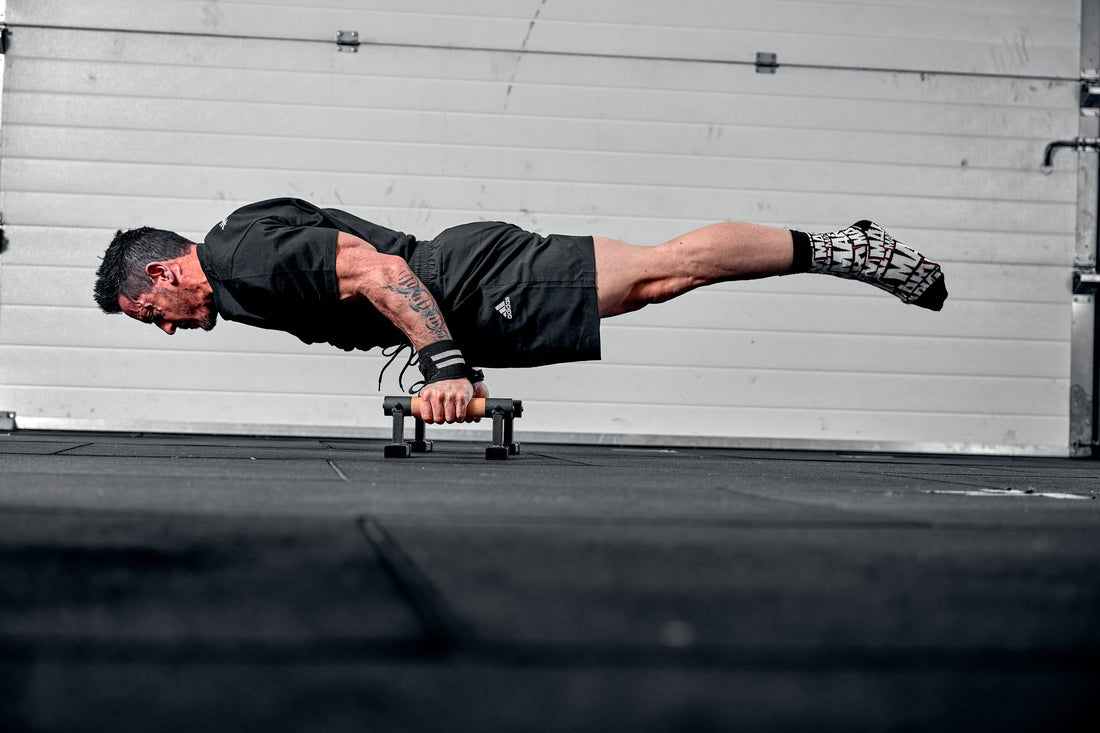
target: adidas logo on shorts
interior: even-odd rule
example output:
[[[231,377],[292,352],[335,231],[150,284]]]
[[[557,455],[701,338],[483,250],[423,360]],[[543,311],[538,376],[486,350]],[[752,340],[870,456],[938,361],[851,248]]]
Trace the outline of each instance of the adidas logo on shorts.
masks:
[[[505,318],[511,320],[513,316],[512,308],[510,298],[506,296],[500,303],[495,306],[495,310]]]

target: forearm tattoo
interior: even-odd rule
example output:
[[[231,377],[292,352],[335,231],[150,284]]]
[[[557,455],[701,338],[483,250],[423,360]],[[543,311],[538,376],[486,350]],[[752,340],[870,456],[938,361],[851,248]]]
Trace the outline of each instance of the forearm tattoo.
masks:
[[[426,327],[439,339],[450,339],[450,334],[447,325],[432,296],[415,275],[410,272],[402,276],[395,285],[387,285],[388,289],[404,297],[405,301],[412,310],[420,315]]]

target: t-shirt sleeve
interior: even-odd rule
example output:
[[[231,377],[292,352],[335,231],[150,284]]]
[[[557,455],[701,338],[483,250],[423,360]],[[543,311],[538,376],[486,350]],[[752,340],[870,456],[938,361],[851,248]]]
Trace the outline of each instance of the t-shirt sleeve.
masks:
[[[234,252],[232,263],[232,279],[246,290],[274,295],[285,301],[316,302],[339,300],[339,292],[336,274],[336,251],[338,230],[330,228],[300,225],[277,216],[254,221]]]

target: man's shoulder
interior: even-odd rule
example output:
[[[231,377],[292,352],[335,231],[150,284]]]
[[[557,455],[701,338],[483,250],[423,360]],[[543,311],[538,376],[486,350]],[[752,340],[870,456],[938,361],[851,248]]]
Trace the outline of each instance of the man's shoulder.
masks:
[[[198,249],[200,264],[210,281],[217,281],[220,287],[233,293],[236,300],[258,312],[261,308],[269,310],[283,300],[318,302],[339,297],[335,269],[338,231],[329,224],[320,210],[304,201],[293,199],[274,199],[242,207],[214,226]]]
[[[287,197],[279,197],[256,202],[245,205],[234,211],[230,216],[236,216],[258,218],[274,217],[295,218],[304,216],[308,218],[322,212],[321,207],[299,198]]]
[[[212,227],[204,238],[203,255],[205,263],[225,277],[230,277],[242,258],[246,261],[270,257],[281,232],[291,229],[327,229],[325,216],[320,208],[301,199],[287,198],[276,198],[245,205],[235,210]]]
[[[211,228],[206,237],[207,241],[213,240],[219,244],[227,242],[236,243],[243,236],[248,233],[257,222],[272,221],[299,226],[316,226],[324,221],[324,214],[320,208],[304,200],[293,198],[275,198],[245,205],[232,212]]]

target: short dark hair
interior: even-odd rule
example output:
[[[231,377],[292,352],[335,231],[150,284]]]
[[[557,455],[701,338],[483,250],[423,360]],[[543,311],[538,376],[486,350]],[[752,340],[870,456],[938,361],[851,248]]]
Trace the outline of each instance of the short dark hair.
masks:
[[[192,244],[189,240],[174,232],[146,227],[126,231],[118,230],[106,251],[97,272],[94,297],[101,310],[106,313],[122,312],[118,300],[121,294],[132,300],[152,289],[152,282],[144,270],[149,263],[175,259],[185,254]]]

